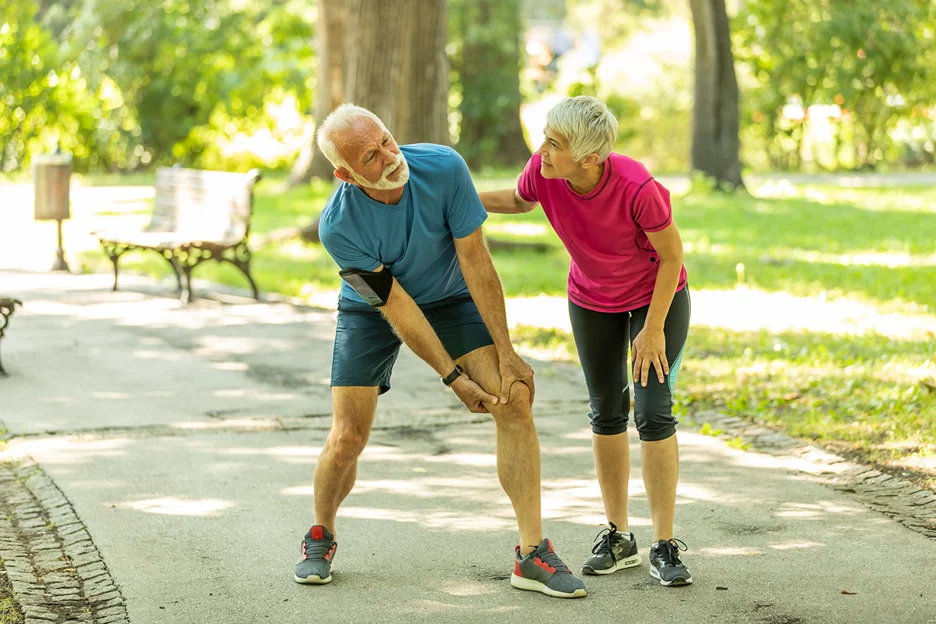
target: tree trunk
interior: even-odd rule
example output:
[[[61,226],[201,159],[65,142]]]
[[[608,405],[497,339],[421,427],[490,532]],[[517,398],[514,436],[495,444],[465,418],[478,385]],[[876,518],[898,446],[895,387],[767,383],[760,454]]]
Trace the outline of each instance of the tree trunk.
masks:
[[[381,119],[398,143],[430,142],[449,145],[448,120],[448,67],[445,51],[447,36],[445,0],[326,0],[330,5],[337,1],[346,1],[349,21],[345,38],[344,67],[344,100],[369,109]],[[300,230],[300,237],[309,242],[318,242],[318,219]]]
[[[354,28],[348,31],[345,82],[345,91],[347,100],[370,110],[381,119],[394,136],[399,119],[398,114],[407,104],[399,102],[402,94],[403,63],[409,40],[409,32],[413,27],[413,3],[408,0],[349,0],[349,10],[354,22]]]
[[[329,113],[344,101],[344,87],[343,64],[345,56],[346,33],[349,14],[346,0],[317,0],[318,15],[316,45],[318,64],[314,117],[316,129]],[[316,152],[314,131],[310,131],[290,175],[289,183],[290,187],[308,183],[313,177],[327,180],[332,178],[334,169],[327,159]]]
[[[478,169],[484,165],[512,167],[524,164],[530,158],[530,151],[526,144],[520,121],[520,108],[522,101],[519,85],[522,25],[521,20],[521,0],[466,0],[459,4],[459,23],[463,44],[457,68],[462,88],[461,121],[458,148],[471,169]]]
[[[405,39],[403,69],[400,84],[399,100],[403,108],[399,109],[395,127],[390,130],[399,144],[425,142],[446,145],[451,143],[448,120],[449,66],[446,49],[448,27],[446,0],[409,0],[414,9],[412,28]]]
[[[690,0],[695,32],[695,96],[693,120],[692,168],[713,177],[719,184],[727,184],[734,187],[743,187],[740,171],[739,108],[739,93],[731,47],[728,16],[724,0]]]

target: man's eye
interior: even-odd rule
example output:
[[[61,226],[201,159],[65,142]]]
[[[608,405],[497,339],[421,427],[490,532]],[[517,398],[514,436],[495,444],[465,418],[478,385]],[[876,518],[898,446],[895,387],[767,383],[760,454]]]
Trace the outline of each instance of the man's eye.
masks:
[[[384,145],[388,143],[388,138],[384,138],[382,142],[383,145],[384,143]]]

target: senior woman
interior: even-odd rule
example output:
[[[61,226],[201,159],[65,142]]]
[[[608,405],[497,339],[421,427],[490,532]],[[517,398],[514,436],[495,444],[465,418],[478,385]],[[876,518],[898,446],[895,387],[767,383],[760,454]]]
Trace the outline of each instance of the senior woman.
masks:
[[[673,536],[679,457],[672,397],[689,326],[690,302],[680,234],[673,219],[669,193],[637,160],[612,152],[618,129],[617,120],[602,101],[586,96],[564,99],[548,113],[544,142],[528,162],[515,188],[479,194],[487,211],[495,213],[523,213],[541,205],[549,221],[571,256],[568,284],[568,304],[574,338],[585,375],[590,402],[595,464],[608,525],[599,535],[582,572],[589,574],[606,574],[639,565],[641,560],[633,533],[628,531],[628,487],[630,459],[627,430],[630,396],[627,370],[629,345],[633,362],[634,419],[640,440],[642,472],[655,532],[650,552],[650,575],[665,586],[687,585],[693,580],[679,553],[687,547]]]

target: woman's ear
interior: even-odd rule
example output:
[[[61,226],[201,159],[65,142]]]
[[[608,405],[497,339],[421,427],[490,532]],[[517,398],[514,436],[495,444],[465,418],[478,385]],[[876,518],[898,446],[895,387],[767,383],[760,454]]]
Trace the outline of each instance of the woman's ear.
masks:
[[[582,160],[581,163],[583,168],[589,168],[597,166],[600,162],[600,156],[596,153],[591,153]]]

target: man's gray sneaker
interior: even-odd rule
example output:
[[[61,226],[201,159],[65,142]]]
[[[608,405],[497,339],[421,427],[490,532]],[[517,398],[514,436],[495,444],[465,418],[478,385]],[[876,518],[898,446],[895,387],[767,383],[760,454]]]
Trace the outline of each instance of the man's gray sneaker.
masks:
[[[650,549],[650,575],[665,586],[676,586],[692,584],[692,578],[688,570],[679,557],[679,551],[686,551],[687,547],[684,542],[674,539],[657,541]]]
[[[524,590],[535,591],[554,597],[563,598],[577,598],[586,596],[586,590],[583,582],[572,574],[568,567],[564,564],[555,552],[551,543],[547,538],[533,551],[525,556],[520,554],[520,546],[516,547],[514,572],[511,577],[511,585],[516,588]]]
[[[587,559],[582,568],[583,574],[596,575],[610,574],[618,570],[635,567],[640,564],[641,560],[634,535],[629,532],[618,532],[615,524],[609,522],[610,528],[603,529],[596,537],[596,542],[592,549],[593,555]]]
[[[294,579],[297,583],[310,584],[326,584],[332,581],[331,566],[337,547],[333,534],[329,533],[323,526],[317,525],[312,527],[303,540],[301,548],[301,558],[296,565]]]

